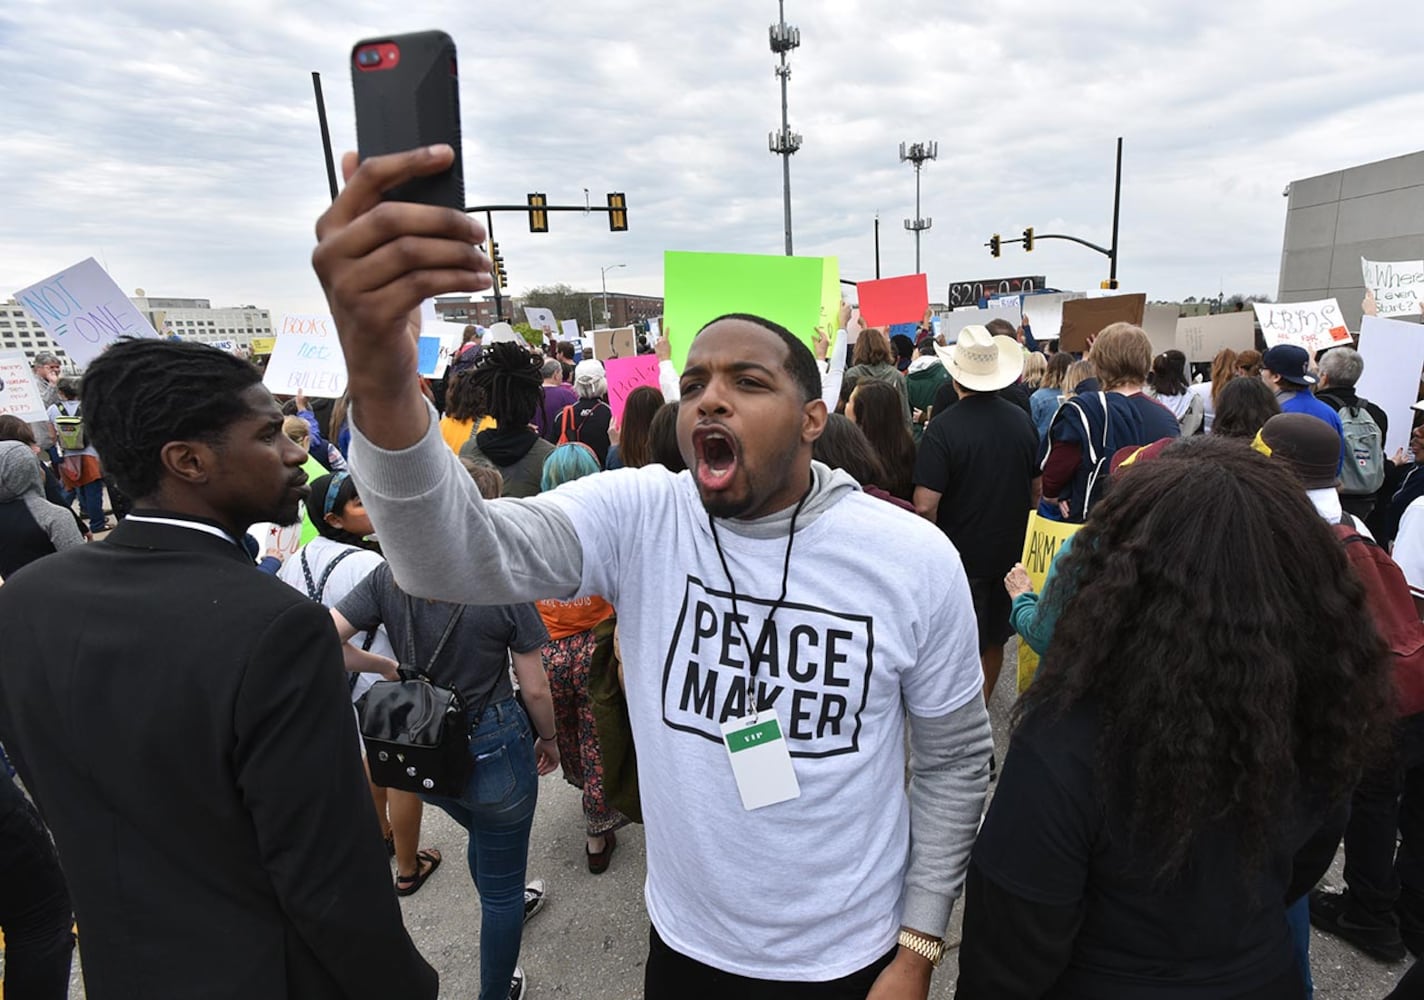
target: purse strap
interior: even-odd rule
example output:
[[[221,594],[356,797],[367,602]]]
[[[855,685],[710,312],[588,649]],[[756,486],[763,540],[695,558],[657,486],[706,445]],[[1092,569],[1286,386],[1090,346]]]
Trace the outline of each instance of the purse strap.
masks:
[[[416,615],[416,607],[414,599],[408,594],[404,594],[408,618],[408,627],[406,631],[406,644],[408,666],[420,675],[433,682],[430,672],[463,614],[465,606],[457,604],[424,670],[417,666],[415,639]]]
[[[307,558],[307,551],[305,547],[301,550],[301,563],[304,574],[309,599],[324,604],[322,597],[327,583],[332,573],[339,563],[359,550],[355,548],[347,548],[335,557],[326,567],[319,581],[314,582]],[[376,636],[376,629],[367,630],[366,636],[361,647],[362,651],[369,651]],[[354,687],[355,679],[354,674],[350,683]]]

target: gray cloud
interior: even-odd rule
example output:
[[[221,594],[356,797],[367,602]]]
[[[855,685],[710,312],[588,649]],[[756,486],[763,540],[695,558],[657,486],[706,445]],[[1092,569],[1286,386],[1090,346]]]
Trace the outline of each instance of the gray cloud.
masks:
[[[101,259],[124,287],[302,312],[323,306],[309,263],[313,224],[328,198],[308,72],[322,72],[337,150],[355,145],[345,55],[358,37],[440,25],[460,44],[467,185],[471,201],[518,201],[535,189],[564,204],[622,189],[629,196],[631,232],[610,234],[603,216],[554,215],[551,235],[531,235],[520,216],[495,220],[515,288],[561,280],[595,290],[601,265],[621,263],[616,288],[660,294],[663,249],[778,253],[782,247],[781,166],[766,150],[766,134],[779,124],[778,94],[766,32],[775,3],[525,2],[493,19],[484,7],[437,4],[231,2],[209,7],[154,0],[98,4],[12,4],[0,18],[7,68],[0,124],[6,136],[0,271],[5,293],[91,254]],[[913,171],[896,160],[900,140],[938,139],[941,158],[925,167],[923,213],[935,219],[922,253],[936,298],[949,280],[1040,272],[1062,287],[1090,287],[1107,273],[1103,258],[1063,243],[991,260],[982,246],[992,231],[1015,237],[1025,225],[1109,242],[1114,137],[1126,136],[1121,281],[1158,297],[1275,289],[1288,180],[1413,150],[1398,125],[1424,118],[1411,34],[1342,23],[1338,4],[1277,0],[1084,7],[1029,0],[950,11],[943,2],[789,1],[787,19],[801,27],[803,47],[792,55],[791,123],[806,139],[791,167],[797,252],[840,255],[843,275],[873,275],[872,220],[880,212],[883,274],[912,270]]]

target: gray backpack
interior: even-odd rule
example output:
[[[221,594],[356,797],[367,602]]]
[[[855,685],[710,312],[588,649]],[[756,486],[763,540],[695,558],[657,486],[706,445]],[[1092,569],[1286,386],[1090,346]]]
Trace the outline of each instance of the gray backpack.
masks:
[[[1341,474],[1341,493],[1346,496],[1371,496],[1382,487],[1385,476],[1385,458],[1382,432],[1361,398],[1355,407],[1341,406],[1338,412],[1345,438],[1346,457]]]

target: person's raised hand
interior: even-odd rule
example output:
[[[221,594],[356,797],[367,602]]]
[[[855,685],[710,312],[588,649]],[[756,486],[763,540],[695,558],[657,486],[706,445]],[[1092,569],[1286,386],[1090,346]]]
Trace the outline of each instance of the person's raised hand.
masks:
[[[849,302],[842,300],[840,305],[838,317],[838,329],[848,329],[852,314],[852,307]]]
[[[385,426],[403,408],[408,419],[416,412],[411,403],[420,396],[412,375],[417,367],[417,343],[407,332],[408,316],[424,299],[455,292],[478,292],[492,287],[489,258],[476,246],[485,240],[484,226],[458,209],[382,200],[382,193],[415,177],[433,175],[451,166],[453,149],[439,145],[373,158],[358,165],[355,153],[347,153],[342,164],[346,187],[318,221],[312,263],[326,295],[340,337],[348,374],[348,389],[354,406],[375,418],[361,423],[375,444],[393,448],[409,446],[425,429],[423,402],[419,402],[419,426],[404,418]]]
[[[303,411],[307,411],[311,409],[308,399],[305,394],[303,389],[298,388],[295,398],[296,407],[299,412]]]
[[[826,360],[829,354],[830,344],[830,340],[824,328],[817,326],[813,335],[813,351],[816,359],[822,361]]]
[[[654,353],[660,363],[671,360],[671,347],[667,329],[664,327],[660,336],[654,347]]]
[[[1376,299],[1373,290],[1367,290],[1361,304],[1363,314],[1369,316],[1376,316],[1378,311]],[[1424,308],[1423,304],[1420,308]]]

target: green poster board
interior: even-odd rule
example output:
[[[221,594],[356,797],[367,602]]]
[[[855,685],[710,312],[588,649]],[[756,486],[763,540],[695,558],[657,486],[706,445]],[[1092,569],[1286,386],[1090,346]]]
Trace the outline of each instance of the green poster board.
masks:
[[[832,258],[666,251],[665,256],[664,291],[664,331],[668,335],[674,367],[681,372],[693,337],[711,320],[728,313],[747,313],[761,316],[785,326],[810,347],[817,325],[823,325],[833,338],[840,300],[838,259]]]

